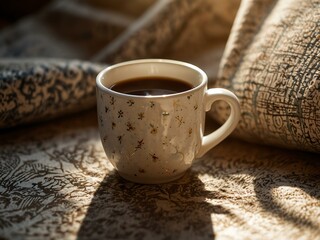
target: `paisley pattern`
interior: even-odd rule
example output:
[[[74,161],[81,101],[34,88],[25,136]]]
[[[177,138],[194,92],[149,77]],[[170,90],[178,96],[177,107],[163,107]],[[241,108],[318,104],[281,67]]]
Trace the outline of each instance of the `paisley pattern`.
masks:
[[[66,118],[26,128],[13,130],[1,133],[0,142],[0,238],[5,239],[213,239],[231,239],[235,238],[248,239],[268,239],[272,238],[293,239],[318,239],[320,235],[320,194],[319,155],[301,152],[284,150],[245,143],[238,140],[229,139],[220,144],[206,155],[183,177],[175,182],[159,185],[143,185],[131,183],[119,177],[106,157],[99,136],[96,111],[88,111]]]
[[[68,114],[90,108],[94,106],[96,101],[94,92],[95,88],[95,78],[98,72],[102,69],[104,65],[94,64],[88,62],[78,61],[73,61],[43,60],[37,59],[29,62],[22,60],[12,60],[0,61],[0,96],[2,104],[0,106],[0,128],[7,128],[18,124],[32,122],[59,116],[68,113]]]

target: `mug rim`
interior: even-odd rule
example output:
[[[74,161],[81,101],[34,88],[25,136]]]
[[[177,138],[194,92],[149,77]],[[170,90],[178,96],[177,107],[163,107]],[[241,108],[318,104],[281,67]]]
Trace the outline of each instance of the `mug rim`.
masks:
[[[207,84],[208,80],[207,74],[200,68],[190,63],[176,60],[166,59],[161,59],[151,58],[149,59],[144,59],[132,60],[119,63],[108,66],[99,73],[96,78],[96,85],[101,91],[109,93],[117,96],[143,99],[150,98],[154,99],[159,98],[167,98],[180,96],[189,94],[193,92],[197,91],[202,88]],[[107,72],[113,69],[129,65],[140,64],[143,63],[164,63],[173,64],[189,68],[197,72],[201,75],[201,83],[186,91],[170,94],[156,95],[144,96],[128,94],[115,91],[107,87],[102,84],[102,78],[105,74]]]

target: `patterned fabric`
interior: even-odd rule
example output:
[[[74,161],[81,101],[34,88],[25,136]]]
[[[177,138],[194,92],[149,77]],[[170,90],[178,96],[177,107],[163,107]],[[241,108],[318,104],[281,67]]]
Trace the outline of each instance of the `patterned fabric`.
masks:
[[[230,2],[220,4],[220,10],[214,7],[218,1],[204,0],[199,1],[179,0],[164,1],[148,0],[140,0],[134,7],[127,3],[116,1],[82,0],[60,1],[56,0],[39,13],[24,19],[0,32],[0,55],[1,59],[0,90],[1,97],[0,114],[0,128],[6,128],[30,122],[59,116],[65,113],[80,111],[94,106],[95,84],[95,77],[102,68],[110,63],[139,58],[164,57],[190,61],[205,68],[211,73],[215,74],[222,51],[221,43],[217,46],[218,51],[207,51],[203,47],[214,41],[211,45],[216,46],[215,39],[226,39],[236,11],[238,0],[230,0]],[[51,88],[49,93],[46,88],[52,85],[60,85],[57,89]],[[195,47],[185,52],[185,46],[191,44]],[[21,87],[22,83],[27,89],[29,98]],[[199,25],[206,25],[206,28],[198,28]],[[197,54],[193,53],[195,48],[199,49]],[[226,27],[221,29],[221,23]],[[190,39],[189,34],[195,37]]]
[[[48,59],[44,60],[36,59],[28,60],[12,60],[0,61],[0,86],[1,90],[0,95],[1,99],[0,118],[0,127],[8,127],[23,123],[56,117],[63,114],[68,114],[90,108],[95,105],[96,100],[95,93],[95,78],[98,72],[102,69],[103,65],[80,61],[63,61]]]
[[[137,0],[133,1],[121,0],[52,0],[47,7],[0,30],[0,239],[214,239],[320,239],[320,175],[319,154],[253,144],[230,138],[221,143],[197,162],[185,176],[172,183],[160,185],[141,185],[128,182],[119,177],[104,153],[98,131],[96,110],[82,111],[95,105],[95,74],[108,64],[135,58],[162,57],[188,61],[204,69],[214,84],[224,46],[239,4],[239,0]],[[243,115],[237,134],[242,138],[262,143],[319,151],[319,71],[319,2],[314,0],[296,1],[276,0],[254,1],[244,0],[238,13],[221,65],[220,77],[216,85],[233,89],[242,101]],[[211,113],[220,121],[226,113],[223,105]],[[73,115],[35,124],[21,125],[71,113]],[[289,117],[274,114],[285,109]],[[0,27],[7,23],[0,19]],[[213,120],[208,118],[207,124],[213,124]]]
[[[160,185],[143,185],[127,182],[118,176],[104,153],[97,127],[96,111],[89,111],[66,118],[27,128],[19,129],[2,133],[0,143],[0,238],[9,239],[168,239],[268,239],[320,239],[320,192],[319,155],[260,146],[230,139],[220,144],[206,155],[182,178],[172,183]]]
[[[242,113],[242,119],[238,126],[236,134],[245,140],[287,147],[319,152],[320,148],[320,21],[320,2],[316,0],[294,1],[278,0],[263,1],[243,1],[239,11],[223,57],[218,81],[213,86],[225,87],[234,91],[241,101]],[[228,108],[223,104],[218,105],[212,115],[220,121],[224,121]]]

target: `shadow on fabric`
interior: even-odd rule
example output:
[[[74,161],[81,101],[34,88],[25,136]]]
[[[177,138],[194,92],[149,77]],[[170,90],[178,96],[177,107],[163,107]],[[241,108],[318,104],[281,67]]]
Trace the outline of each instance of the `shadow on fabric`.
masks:
[[[256,224],[260,221],[268,227],[278,223],[283,228],[289,230],[294,226],[299,229],[313,232],[320,235],[319,226],[318,211],[315,211],[319,205],[320,195],[320,169],[319,154],[267,146],[255,144],[256,145],[234,139],[228,139],[222,144],[216,147],[213,151],[209,152],[209,156],[199,166],[200,172],[210,174],[224,183],[224,188],[229,194],[224,199],[225,203],[231,203],[234,207],[243,211],[243,215],[240,216],[247,226],[250,219],[249,211],[245,208],[246,204],[250,206],[250,212],[254,212],[257,217]]]
[[[220,214],[229,214],[231,213],[220,205],[213,205],[207,202],[206,199],[212,199],[216,197],[213,193],[205,190],[203,184],[194,172],[190,171],[180,179],[167,184],[155,185],[144,185],[131,183],[123,179],[115,172],[110,173],[104,180],[95,194],[90,205],[87,213],[78,234],[78,239],[183,239],[214,239],[214,231],[211,219],[211,213]]]
[[[316,219],[316,213],[311,216],[307,216],[306,211],[310,205],[315,205],[315,201],[317,201],[319,205],[320,195],[320,171],[319,173],[320,163],[318,160],[319,155],[313,153],[309,153],[296,151],[293,151],[287,154],[287,158],[280,161],[274,161],[273,167],[269,165],[268,169],[262,168],[259,171],[266,174],[264,175],[256,175],[253,183],[256,196],[262,208],[285,221],[289,222],[298,227],[304,227],[312,229],[316,231],[320,234],[319,227],[319,219]],[[310,199],[316,199],[311,204]],[[281,153],[277,155],[281,157]]]

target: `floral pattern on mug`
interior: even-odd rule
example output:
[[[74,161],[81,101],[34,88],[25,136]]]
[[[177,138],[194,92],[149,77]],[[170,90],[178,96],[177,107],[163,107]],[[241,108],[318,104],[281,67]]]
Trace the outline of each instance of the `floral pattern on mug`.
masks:
[[[172,60],[158,59],[142,59],[116,64],[105,69],[97,75],[97,103],[100,135],[107,156],[122,177],[135,182],[144,183],[161,183],[171,181],[182,176],[196,157],[200,157],[230,134],[236,126],[240,117],[240,108],[239,101],[233,93],[225,89],[207,89],[207,76],[202,70],[190,64]],[[171,95],[149,96],[140,96],[121,93],[109,88],[126,79],[153,77],[158,75],[162,77],[180,79],[193,87]],[[205,110],[210,109],[212,103],[218,100],[226,101],[230,105],[231,113],[227,121],[219,129],[204,137],[203,133],[205,120]]]
[[[98,106],[99,119],[104,119],[99,124],[100,128],[104,133],[103,143],[109,160],[115,165],[118,170],[128,172],[133,166],[132,176],[138,177],[142,175],[154,174],[155,167],[158,175],[173,175],[178,174],[186,170],[191,164],[195,156],[196,149],[201,138],[201,129],[202,115],[196,114],[202,98],[202,94],[198,93],[164,99],[158,98],[154,99],[144,98],[133,99],[108,95],[102,92],[103,105]]]

